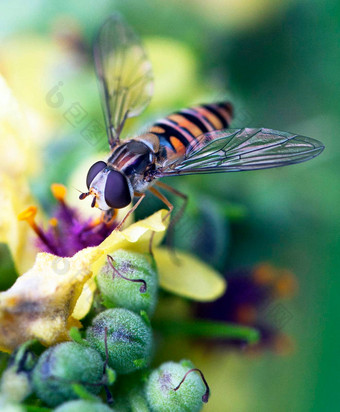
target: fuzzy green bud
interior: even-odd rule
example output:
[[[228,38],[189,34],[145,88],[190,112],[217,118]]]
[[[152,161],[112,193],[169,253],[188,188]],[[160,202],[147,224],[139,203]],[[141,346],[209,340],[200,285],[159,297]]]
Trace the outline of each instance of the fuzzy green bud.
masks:
[[[157,302],[158,288],[158,282],[157,271],[150,255],[120,249],[109,255],[106,263],[102,268],[97,276],[97,284],[102,296],[104,305],[109,308],[116,307],[123,307],[138,313],[142,310],[146,311],[148,314],[152,314],[155,308]]]
[[[8,400],[13,401],[20,402],[26,398],[31,392],[31,386],[28,374],[24,372],[18,372],[16,366],[11,366],[3,372],[1,379],[0,391]]]
[[[35,364],[36,360],[34,354],[30,351],[30,347],[33,341],[27,341],[16,349],[11,356],[8,363],[8,368],[2,373],[0,384],[0,391],[9,401],[20,402],[24,400],[32,391],[30,379],[30,374]]]
[[[65,401],[78,398],[78,396],[71,385],[75,384],[83,385],[88,392],[95,394],[99,393],[101,386],[100,384],[102,380],[104,363],[100,355],[95,349],[84,346],[74,342],[65,342],[57,345],[48,349],[41,355],[33,372],[33,385],[36,392],[39,397],[50,406],[56,406]]]
[[[26,408],[24,406],[12,401],[9,401],[6,395],[0,394],[0,411],[3,412],[25,412],[26,410]]]
[[[202,373],[198,369],[194,368],[190,361],[181,361],[180,363],[170,362],[164,363],[157,369],[153,371],[148,380],[145,389],[146,395],[151,411],[156,412],[164,412],[168,411],[175,412],[184,412],[186,411],[197,412],[201,410],[203,406],[203,402],[207,402],[209,395],[209,388]]]
[[[113,412],[115,411],[108,406],[100,402],[96,402],[88,400],[72,400],[74,401],[69,401],[65,403],[64,403],[55,409],[54,412]]]
[[[122,374],[129,373],[147,366],[150,360],[152,345],[152,332],[150,326],[146,324],[142,317],[129,310],[120,308],[109,309],[99,314],[93,321],[92,326],[87,329],[87,339],[92,346],[100,352],[103,358],[107,358],[109,366],[113,368],[117,373]]]

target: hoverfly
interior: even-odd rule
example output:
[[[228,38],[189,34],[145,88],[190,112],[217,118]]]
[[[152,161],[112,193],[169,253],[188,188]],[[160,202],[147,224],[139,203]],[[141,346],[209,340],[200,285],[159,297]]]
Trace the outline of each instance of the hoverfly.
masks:
[[[225,102],[201,105],[178,111],[155,123],[148,132],[121,142],[120,136],[127,119],[139,115],[148,104],[152,96],[153,82],[152,69],[139,38],[120,16],[113,15],[105,21],[100,30],[94,46],[95,67],[101,90],[103,108],[111,152],[107,162],[99,161],[92,165],[88,172],[86,180],[88,192],[80,194],[80,199],[93,195],[92,207],[96,206],[104,212],[104,218],[107,222],[114,217],[116,210],[128,206],[136,195],[140,198],[127,214],[136,209],[148,190],[164,202],[172,211],[172,205],[156,187],[167,189],[185,198],[186,196],[157,180],[161,177],[207,173],[216,173],[253,170],[276,167],[302,162],[313,158],[321,153],[324,148],[323,144],[314,139],[294,134],[262,128],[229,129],[233,112],[231,103]]]

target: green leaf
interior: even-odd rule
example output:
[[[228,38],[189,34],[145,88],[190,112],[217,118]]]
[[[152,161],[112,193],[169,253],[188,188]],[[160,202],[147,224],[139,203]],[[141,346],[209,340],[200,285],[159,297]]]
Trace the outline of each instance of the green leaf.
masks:
[[[151,326],[150,318],[149,317],[146,311],[145,310],[141,310],[140,313],[140,315],[146,324],[147,326]]]
[[[88,342],[82,337],[81,333],[78,328],[74,327],[72,327],[69,332],[69,335],[73,341],[84,346],[90,346]]]
[[[98,401],[98,398],[87,391],[83,385],[76,383],[75,383],[71,385],[71,386],[74,392],[82,399],[92,401]]]
[[[52,411],[52,409],[44,407],[37,406],[31,405],[23,405],[26,411],[29,412],[48,412]]]
[[[221,338],[233,340],[235,339],[245,341],[250,344],[258,343],[260,335],[256,329],[244,326],[240,326],[235,324],[222,322],[214,322],[203,320],[188,321],[184,320],[158,320],[153,322],[153,327],[165,335],[175,335],[190,336],[210,338]]]
[[[74,327],[72,327],[69,332],[69,335],[74,342],[78,343],[82,343],[83,340],[80,332],[78,328]]]
[[[134,365],[139,368],[143,368],[147,365],[146,363],[146,359],[142,358],[143,359],[137,359],[133,361]]]
[[[115,371],[111,368],[108,366],[106,366],[106,371],[107,383],[109,386],[113,385],[116,380],[117,375]]]

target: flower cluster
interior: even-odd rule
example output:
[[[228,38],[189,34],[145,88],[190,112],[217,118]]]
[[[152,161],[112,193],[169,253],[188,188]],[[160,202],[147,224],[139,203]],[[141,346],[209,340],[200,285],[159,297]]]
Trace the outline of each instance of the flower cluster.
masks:
[[[63,319],[62,307],[69,306],[73,309],[71,319],[75,320],[74,307],[71,300],[66,304],[61,295],[57,296],[55,301],[46,293],[47,281],[52,285],[56,280],[52,278],[53,274],[43,273],[47,278],[41,288],[37,287],[37,282],[43,283],[43,277],[38,274],[48,268],[40,262],[27,274],[22,275],[9,291],[4,292],[7,313],[10,311],[8,299],[16,300],[17,305],[13,305],[12,315],[16,320],[11,323],[8,319],[6,326],[11,333],[4,338],[2,345],[6,349],[18,347],[12,356],[11,366],[4,373],[2,379],[2,393],[9,402],[20,402],[33,392],[40,402],[58,410],[80,407],[95,411],[110,410],[101,400],[100,394],[106,395],[107,404],[113,404],[114,410],[121,410],[119,405],[137,403],[146,410],[157,411],[173,409],[199,411],[209,396],[209,388],[203,374],[189,361],[165,363],[152,372],[149,367],[154,347],[153,335],[149,317],[154,311],[158,298],[158,273],[155,258],[148,253],[122,248],[102,255],[103,246],[83,249],[68,261],[75,265],[76,261],[86,259],[87,264],[105,255],[106,259],[99,267],[96,278],[98,290],[92,312],[87,317],[88,326],[83,337],[77,327],[65,332],[74,322]],[[64,289],[72,284],[72,294],[69,289],[66,295],[81,296],[76,290],[84,281],[89,279],[89,271],[77,266],[76,276],[67,277],[67,284],[58,283],[59,288]],[[33,337],[39,339],[44,345],[53,345],[36,357],[40,350],[34,350],[32,342],[19,343]],[[123,375],[129,375],[135,384],[129,383],[129,394],[123,396],[120,379]],[[26,322],[25,335],[10,329],[18,326],[18,322]],[[33,282],[36,290],[24,294],[19,292],[25,285],[28,290]],[[37,298],[35,307],[29,296]],[[25,384],[19,392],[16,387],[22,385],[22,380]],[[39,255],[43,262],[47,252]],[[113,232],[107,239],[116,235],[120,232]],[[29,318],[28,309],[35,314]],[[65,275],[55,274],[62,279]],[[62,304],[57,306],[57,300]],[[64,327],[60,327],[64,320]]]

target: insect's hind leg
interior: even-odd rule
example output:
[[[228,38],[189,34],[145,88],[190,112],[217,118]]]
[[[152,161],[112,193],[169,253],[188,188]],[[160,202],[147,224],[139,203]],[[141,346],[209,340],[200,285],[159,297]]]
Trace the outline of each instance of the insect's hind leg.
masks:
[[[168,185],[162,182],[157,182],[155,185],[183,199],[184,200],[183,204],[181,208],[169,225],[168,236],[168,245],[172,246],[173,233],[175,225],[179,221],[183,214],[187,205],[188,201],[188,197],[184,194],[175,189]],[[152,187],[148,190],[158,198],[169,208],[169,212],[164,216],[163,221],[167,219],[170,215],[174,207],[172,203],[160,192],[154,187]],[[152,255],[152,244],[155,233],[154,235],[154,231],[152,235],[151,234],[149,249]]]
[[[170,223],[168,231],[168,239],[167,237],[168,244],[171,248],[173,245],[173,238],[176,225],[179,222],[183,215],[187,206],[188,202],[188,196],[185,194],[162,182],[156,182],[155,186],[156,185],[161,188],[169,192],[182,199],[183,199],[183,203],[181,207],[174,217]]]
[[[153,195],[159,199],[167,206],[169,210],[162,220],[166,220],[170,215],[173,210],[174,206],[173,205],[163,194],[153,187],[150,187],[149,190]]]
[[[173,205],[163,194],[153,187],[150,187],[149,190],[152,194],[163,202],[169,209],[168,213],[163,217],[162,221],[165,221],[171,214],[174,207]],[[153,241],[155,234],[155,232],[153,231],[150,238],[149,247],[149,252],[153,257],[152,247]]]

